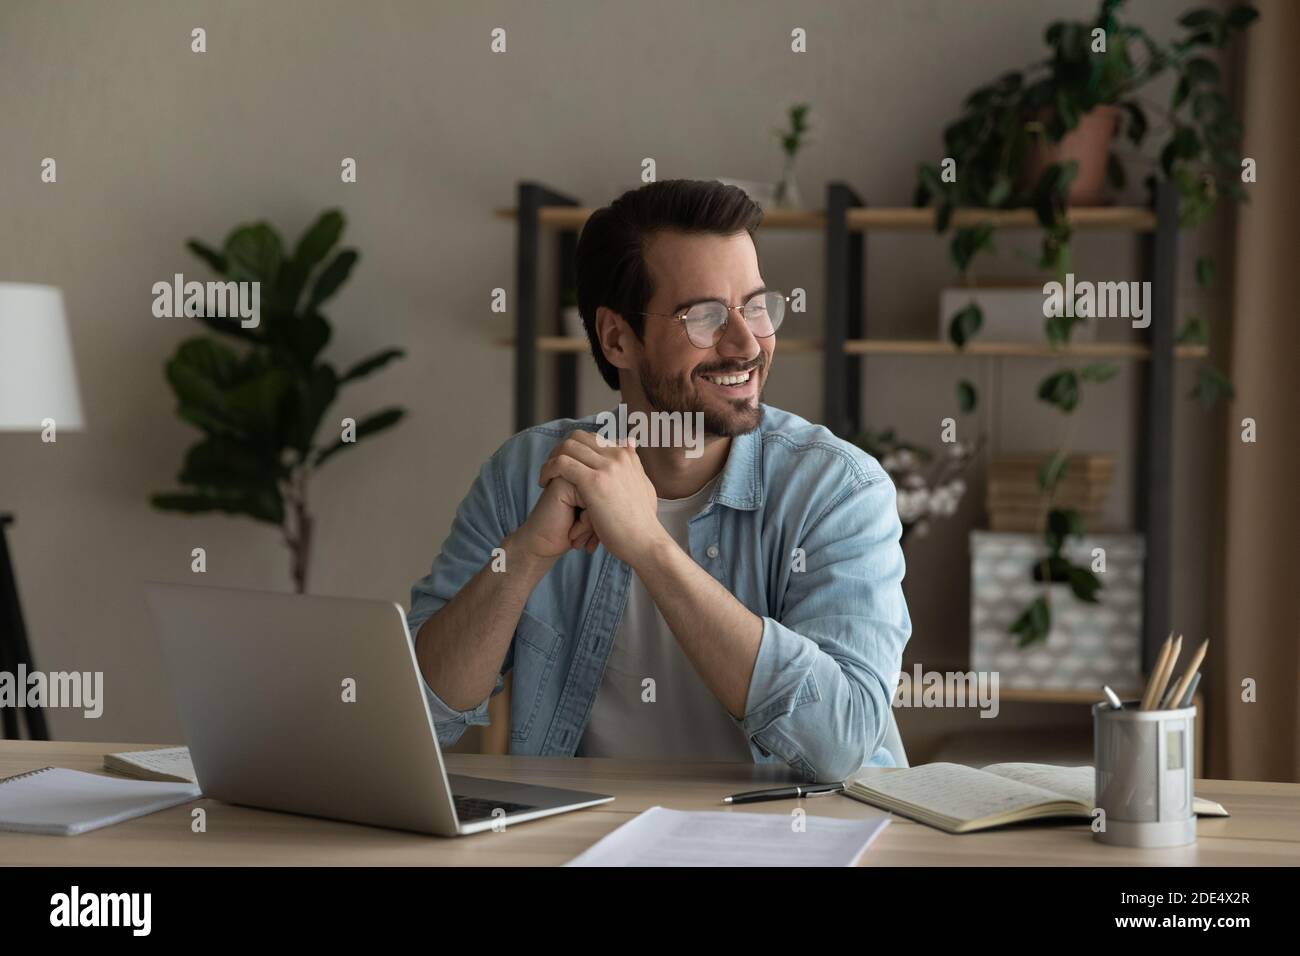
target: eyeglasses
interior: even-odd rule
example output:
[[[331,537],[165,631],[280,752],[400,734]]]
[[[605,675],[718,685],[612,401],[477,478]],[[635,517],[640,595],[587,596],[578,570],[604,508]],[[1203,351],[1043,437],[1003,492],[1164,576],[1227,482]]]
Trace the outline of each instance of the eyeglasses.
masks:
[[[785,305],[789,298],[780,292],[770,290],[757,294],[741,306],[729,306],[717,299],[695,304],[684,312],[675,314],[644,312],[638,314],[665,317],[681,322],[692,344],[700,348],[711,348],[720,340],[726,328],[731,311],[740,311],[754,336],[760,339],[774,335],[781,324],[785,311]]]

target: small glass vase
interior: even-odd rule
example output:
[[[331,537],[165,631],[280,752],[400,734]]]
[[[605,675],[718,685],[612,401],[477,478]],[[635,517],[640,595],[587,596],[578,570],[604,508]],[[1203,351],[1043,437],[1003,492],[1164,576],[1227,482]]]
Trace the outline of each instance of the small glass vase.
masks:
[[[802,208],[802,200],[793,171],[794,159],[789,157],[786,162],[781,178],[776,187],[774,201],[774,207],[789,209]]]

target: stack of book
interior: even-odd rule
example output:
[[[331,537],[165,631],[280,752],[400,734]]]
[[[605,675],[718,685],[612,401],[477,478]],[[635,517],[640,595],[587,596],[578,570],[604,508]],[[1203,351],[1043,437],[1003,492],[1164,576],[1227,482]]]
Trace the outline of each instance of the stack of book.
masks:
[[[1039,484],[1039,474],[1050,455],[1004,455],[993,459],[989,468],[986,501],[991,531],[1037,532],[1042,530],[1046,514],[1046,500]],[[1078,510],[1089,530],[1098,529],[1114,471],[1114,457],[1104,455],[1081,454],[1068,457],[1063,476],[1057,484],[1051,507]]]

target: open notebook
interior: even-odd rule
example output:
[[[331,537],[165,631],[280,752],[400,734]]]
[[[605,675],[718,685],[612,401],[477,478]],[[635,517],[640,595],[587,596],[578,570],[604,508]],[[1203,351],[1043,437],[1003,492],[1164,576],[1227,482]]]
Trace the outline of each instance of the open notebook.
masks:
[[[189,784],[128,780],[61,768],[47,768],[0,779],[0,829],[37,834],[74,835],[148,814],[200,798],[202,793],[197,785]]]
[[[937,763],[908,768],[863,768],[846,781],[845,794],[868,804],[952,833],[962,833],[1031,820],[1058,817],[1091,818],[1093,812],[1095,772],[1091,766],[1066,767],[1029,763],[1001,763],[979,769],[951,763]],[[1193,807],[1195,813],[1204,816],[1229,816],[1220,804],[1196,797]]]

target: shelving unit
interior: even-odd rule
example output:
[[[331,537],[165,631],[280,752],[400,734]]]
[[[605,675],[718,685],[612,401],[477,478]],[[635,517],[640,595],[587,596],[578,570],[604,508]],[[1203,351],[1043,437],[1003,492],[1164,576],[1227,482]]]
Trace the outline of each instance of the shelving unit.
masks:
[[[1044,344],[977,341],[960,350],[946,341],[871,338],[865,319],[864,281],[867,234],[884,231],[934,231],[934,210],[918,208],[868,208],[847,183],[828,183],[824,210],[768,210],[761,229],[822,232],[825,243],[825,306],[821,338],[776,339],[778,352],[820,353],[823,371],[823,423],[839,436],[859,431],[864,356],[929,357],[956,356],[1023,358],[1109,358],[1139,362],[1142,425],[1136,449],[1136,526],[1146,539],[1143,628],[1143,668],[1149,672],[1172,621],[1172,523],[1174,362],[1206,356],[1206,347],[1174,342],[1179,195],[1170,184],[1159,184],[1153,208],[1133,207],[1078,208],[1067,214],[1077,230],[1104,230],[1133,233],[1140,243],[1142,279],[1152,283],[1153,312],[1142,342],[1080,343],[1058,350]],[[555,402],[559,416],[576,416],[577,358],[588,350],[587,341],[563,336],[559,301],[546,304],[548,334],[541,328],[540,251],[549,231],[558,248],[558,289],[574,287],[574,252],[579,231],[593,210],[539,183],[519,182],[516,208],[496,210],[496,216],[517,223],[517,282],[514,335],[493,341],[515,352],[515,430],[535,425],[538,354],[554,354],[557,364]],[[953,214],[956,226],[988,222],[1002,229],[1037,229],[1033,211],[968,209]],[[1022,699],[1077,702],[1078,693],[1043,691]]]
[[[936,340],[875,339],[871,340],[847,340],[844,345],[845,353],[851,355],[876,355],[934,357],[939,356],[1019,357],[1148,360],[1151,350],[1146,345],[1125,343],[1081,343],[1058,349],[1045,345],[1014,342],[972,342],[961,350],[950,343]],[[543,353],[586,353],[590,350],[588,340],[566,336],[537,336],[536,351]],[[778,339],[777,350],[787,352],[819,352],[823,347],[818,339]],[[1175,358],[1205,358],[1208,354],[1208,347],[1201,345],[1177,345],[1175,349]],[[515,337],[497,337],[492,343],[498,347],[514,347]]]

